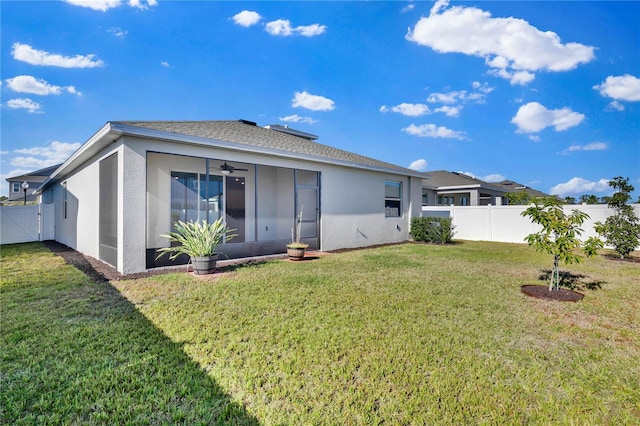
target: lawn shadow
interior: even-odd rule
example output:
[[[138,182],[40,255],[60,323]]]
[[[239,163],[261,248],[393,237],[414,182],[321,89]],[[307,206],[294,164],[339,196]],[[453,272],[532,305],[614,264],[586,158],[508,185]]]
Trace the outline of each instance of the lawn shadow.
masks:
[[[14,311],[14,325],[4,324],[9,327],[23,326],[30,333],[21,335],[21,350],[7,358],[12,361],[5,378],[11,380],[11,371],[29,371],[29,377],[3,385],[3,396],[0,400],[21,402],[0,415],[0,423],[13,424],[40,418],[56,419],[54,423],[67,424],[106,423],[115,424],[207,424],[260,425],[257,419],[250,414],[195,362],[184,352],[182,343],[172,341],[102,276],[90,275],[92,282],[65,283],[57,273],[44,276],[38,284],[25,283],[24,290],[14,291],[9,301],[13,305],[22,305],[36,290],[41,294],[39,303],[31,307],[28,315],[22,311]],[[49,382],[41,385],[44,376]]]
[[[584,282],[581,280],[588,277],[582,274],[576,274],[566,271],[559,271],[559,286],[567,288],[571,290],[600,290],[605,283],[607,282],[601,281]],[[552,270],[542,270],[542,272],[538,278],[540,281],[549,282],[551,278]]]

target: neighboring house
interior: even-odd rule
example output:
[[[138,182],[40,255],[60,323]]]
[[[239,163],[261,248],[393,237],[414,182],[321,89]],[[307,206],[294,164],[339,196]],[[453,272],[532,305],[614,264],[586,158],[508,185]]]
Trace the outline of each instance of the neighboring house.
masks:
[[[37,197],[34,193],[50,176],[62,164],[58,164],[43,169],[6,179],[9,185],[9,193],[8,198],[5,202],[25,201],[25,192],[22,186],[25,181],[29,185],[26,194],[26,201],[31,202],[36,201]]]
[[[519,183],[509,180],[504,180],[500,182],[493,183],[494,186],[500,187],[507,191],[507,193],[516,193],[524,191],[532,198],[539,197],[547,197],[550,195],[535,189]]]
[[[170,231],[177,220],[216,219],[222,216],[238,236],[219,249],[230,258],[280,253],[285,253],[295,222],[296,213],[303,209],[302,238],[312,249],[331,250],[405,241],[408,237],[411,218],[421,216],[421,183],[425,174],[314,142],[316,136],[277,125],[260,127],[249,121],[175,121],[107,122],[64,163],[38,191],[44,204],[55,204],[55,240],[112,265],[121,273],[135,273],[166,264],[166,258],[156,262],[156,250],[169,244],[161,235]]]
[[[439,170],[424,173],[422,196],[422,205],[427,206],[455,205],[460,206],[507,205],[505,195],[512,192],[516,192],[524,190],[532,196],[544,196],[548,195],[515,182],[506,180],[498,183],[489,183],[462,173]]]

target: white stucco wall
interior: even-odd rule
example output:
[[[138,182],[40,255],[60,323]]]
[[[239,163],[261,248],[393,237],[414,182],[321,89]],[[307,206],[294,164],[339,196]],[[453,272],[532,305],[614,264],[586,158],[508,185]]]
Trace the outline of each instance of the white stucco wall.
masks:
[[[405,241],[409,238],[409,226],[411,218],[420,215],[421,188],[419,179],[410,179],[406,177],[391,174],[337,167],[322,166],[321,201],[321,212],[322,216],[321,229],[321,250],[362,247],[370,245]],[[385,182],[387,181],[402,181],[402,216],[397,218],[385,217],[384,205],[385,193]]]
[[[99,259],[99,246],[98,242],[99,230],[99,191],[97,185],[99,181],[99,161],[120,150],[119,144],[114,144],[99,153],[72,174],[46,191],[42,199],[52,199],[55,205],[55,239],[60,242],[78,251],[95,258]],[[67,191],[67,214],[65,219],[64,210],[64,187],[65,183]]]

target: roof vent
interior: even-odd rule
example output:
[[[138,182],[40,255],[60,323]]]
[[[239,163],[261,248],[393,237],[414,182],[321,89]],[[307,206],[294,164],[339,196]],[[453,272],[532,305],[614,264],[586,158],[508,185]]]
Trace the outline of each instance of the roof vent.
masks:
[[[244,124],[255,126],[257,126],[257,123],[252,121],[241,119],[238,121]]]
[[[284,126],[275,124],[265,126],[266,129],[274,130],[280,132],[285,133],[304,138],[310,140],[317,140],[319,136],[308,133],[290,128],[288,126]]]

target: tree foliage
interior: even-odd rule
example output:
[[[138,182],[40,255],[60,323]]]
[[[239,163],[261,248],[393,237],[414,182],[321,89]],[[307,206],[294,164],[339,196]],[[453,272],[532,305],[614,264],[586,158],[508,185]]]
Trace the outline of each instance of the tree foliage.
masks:
[[[595,255],[598,249],[602,248],[603,244],[598,238],[592,237],[583,243],[579,238],[583,231],[580,227],[590,216],[586,213],[575,209],[568,215],[563,211],[562,200],[555,197],[547,197],[536,200],[534,204],[522,212],[522,216],[529,216],[532,222],[542,226],[542,230],[536,233],[529,234],[524,240],[538,251],[552,254],[554,258],[554,265],[549,287],[550,290],[557,290],[559,285],[559,262],[562,261],[566,264],[580,263],[584,257],[577,253],[577,249],[582,248],[584,254],[588,257]]]
[[[598,204],[599,200],[597,196],[592,194],[587,194],[589,195],[584,194],[586,195],[581,195],[579,198],[581,203],[588,204]]]
[[[616,177],[609,182],[609,186],[617,190],[609,199],[608,206],[615,211],[615,214],[607,218],[604,223],[597,222],[595,226],[596,231],[604,238],[607,244],[613,246],[616,252],[622,258],[629,254],[639,245],[640,239],[640,220],[635,214],[633,207],[627,203],[631,198],[630,193],[635,189],[629,182],[629,178]]]
[[[516,192],[511,192],[504,195],[507,200],[509,205],[525,205],[530,203],[531,197],[526,191],[520,191]]]

